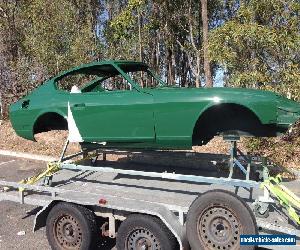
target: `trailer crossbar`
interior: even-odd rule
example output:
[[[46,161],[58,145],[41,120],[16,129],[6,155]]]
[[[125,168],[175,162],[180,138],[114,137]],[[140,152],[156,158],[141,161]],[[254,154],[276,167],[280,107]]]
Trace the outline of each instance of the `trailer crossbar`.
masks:
[[[119,169],[108,167],[95,167],[91,166],[79,165],[68,163],[60,163],[60,168],[63,169],[73,170],[88,171],[97,171],[115,173],[127,175],[141,176],[166,179],[191,182],[200,183],[219,184],[224,185],[240,187],[249,188],[259,188],[259,183],[255,181],[248,180],[244,180],[228,178],[222,178],[210,177],[191,175],[180,174],[165,172],[161,173],[157,172],[153,172],[133,170],[129,170]]]

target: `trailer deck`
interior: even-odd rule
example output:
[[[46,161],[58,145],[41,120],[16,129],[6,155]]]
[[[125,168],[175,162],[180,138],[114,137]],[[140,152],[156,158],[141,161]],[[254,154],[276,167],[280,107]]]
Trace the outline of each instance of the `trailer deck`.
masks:
[[[45,217],[54,201],[63,201],[93,207],[96,214],[109,219],[108,236],[112,238],[116,236],[115,220],[124,220],[128,214],[135,213],[147,214],[159,217],[168,227],[178,240],[181,249],[186,249],[188,244],[185,233],[185,219],[190,206],[197,196],[209,190],[221,189],[231,191],[246,201],[251,208],[254,201],[263,196],[263,191],[259,187],[260,183],[255,181],[226,178],[217,168],[211,170],[212,177],[194,175],[204,170],[192,168],[175,168],[170,173],[170,168],[153,164],[145,164],[114,162],[105,161],[97,159],[75,162],[60,162],[61,169],[53,175],[51,186],[44,186],[42,181],[36,184],[32,185],[6,181],[0,181],[0,186],[10,188],[0,194],[0,200],[7,200],[44,207],[36,217],[35,230],[45,225]],[[300,236],[300,232],[282,211],[273,209],[267,218],[255,217],[260,234],[269,233],[290,234]],[[24,188],[25,191],[20,192],[19,188]],[[187,172],[192,173],[187,176]]]

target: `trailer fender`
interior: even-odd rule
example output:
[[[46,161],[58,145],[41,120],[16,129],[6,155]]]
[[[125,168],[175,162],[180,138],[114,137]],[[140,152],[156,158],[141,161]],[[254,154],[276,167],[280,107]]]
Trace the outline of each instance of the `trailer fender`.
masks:
[[[34,220],[33,231],[34,232],[35,232],[43,227],[47,226],[46,225],[46,220],[49,213],[52,208],[58,201],[51,201],[51,202],[44,206],[36,215]]]

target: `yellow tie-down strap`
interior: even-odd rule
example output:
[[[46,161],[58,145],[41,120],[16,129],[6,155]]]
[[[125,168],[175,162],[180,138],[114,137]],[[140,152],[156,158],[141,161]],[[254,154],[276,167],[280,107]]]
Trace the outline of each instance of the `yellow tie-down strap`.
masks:
[[[47,164],[47,168],[45,171],[41,172],[38,174],[27,178],[20,181],[19,183],[22,184],[28,184],[32,185],[37,183],[37,182],[43,178],[47,177],[51,177],[52,175],[60,170],[60,166],[59,163],[55,162],[50,162]],[[24,188],[19,188],[19,191],[24,191]]]
[[[280,184],[282,182],[282,178],[279,174],[275,177],[270,177],[261,184],[261,188],[267,188],[272,194],[288,212],[290,218],[294,220],[299,226],[300,224],[300,219],[299,215],[295,209],[300,210],[300,198],[290,190],[286,187],[284,185]]]

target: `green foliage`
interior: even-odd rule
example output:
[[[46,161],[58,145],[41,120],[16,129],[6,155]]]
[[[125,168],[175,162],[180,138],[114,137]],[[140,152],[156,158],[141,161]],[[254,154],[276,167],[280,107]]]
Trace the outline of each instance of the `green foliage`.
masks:
[[[73,66],[94,60],[100,54],[99,47],[96,43],[95,31],[93,28],[95,16],[98,9],[94,7],[94,0],[86,1],[74,1],[64,0],[60,1],[24,0],[0,0],[0,57],[5,59],[0,66],[0,71],[5,73],[0,75],[1,86],[0,89],[4,100],[9,103],[16,100],[41,83],[47,78]]]
[[[225,70],[227,86],[232,86],[258,88],[274,91],[299,101],[300,97],[300,6],[299,1],[289,0],[290,1],[272,0],[261,1],[259,0],[251,0],[246,2],[242,1],[235,15],[231,18],[225,21],[224,24],[211,31],[210,38],[210,51],[212,59]],[[282,165],[288,165],[291,160],[299,164],[300,146],[299,134],[295,134],[290,136],[285,136],[281,138],[271,139],[262,138],[245,140],[246,147],[254,154],[258,153],[268,156],[276,162]],[[299,125],[294,131],[300,131]]]
[[[126,59],[139,60],[139,49],[140,43],[144,43],[144,41],[146,34],[146,30],[143,23],[141,19],[146,7],[146,0],[129,0],[126,6],[108,22],[106,30],[107,48],[105,55],[109,58],[122,59]],[[142,41],[139,41],[139,24],[141,27],[141,33]]]
[[[299,17],[300,13],[300,5],[299,1],[292,1],[270,0],[264,1],[252,0],[241,5],[236,14],[233,18],[211,32],[210,52],[213,59],[226,70],[227,77],[227,85],[261,88],[278,91],[284,94],[290,92],[293,98],[299,100],[300,86],[300,61],[299,57],[300,49],[300,21]]]
[[[47,65],[48,73],[50,74],[54,74],[71,66],[90,61],[93,57],[93,52],[95,51],[95,47],[91,25],[91,18],[87,17],[83,20],[78,16],[76,7],[69,0],[63,0],[58,4],[54,1],[47,1],[33,0],[28,4],[24,4],[21,10],[22,20],[26,20],[22,27],[24,32],[24,46],[26,51],[30,56],[31,58],[36,59],[43,65]]]
[[[145,5],[145,1],[143,0],[129,0],[127,7],[123,9],[119,15],[114,18],[110,24],[110,28],[113,29],[113,35],[114,39],[125,39],[131,37],[132,33],[137,33],[137,21],[138,23],[137,16],[137,12],[139,12],[140,13]]]
[[[4,46],[0,53],[5,54],[9,68],[10,82],[16,82],[16,77],[31,86],[54,74],[71,66],[87,62],[100,57],[111,58],[137,59],[141,57],[168,78],[173,75],[173,79],[179,79],[184,84],[187,77],[191,86],[195,79],[194,74],[188,74],[191,70],[191,66],[188,62],[190,57],[191,64],[199,64],[198,72],[203,78],[203,61],[201,7],[200,0],[185,1],[139,0],[116,0],[110,1],[98,0],[64,0],[60,1],[24,0],[0,0],[0,31]],[[284,94],[290,93],[293,98],[299,100],[300,84],[299,56],[300,40],[299,34],[300,20],[299,16],[300,2],[295,0],[252,0],[248,1],[230,0],[225,1],[213,0],[208,2],[210,33],[210,53],[213,60],[213,71],[221,67],[225,72],[227,86],[252,87],[273,90]],[[23,78],[16,75],[27,76]]]

